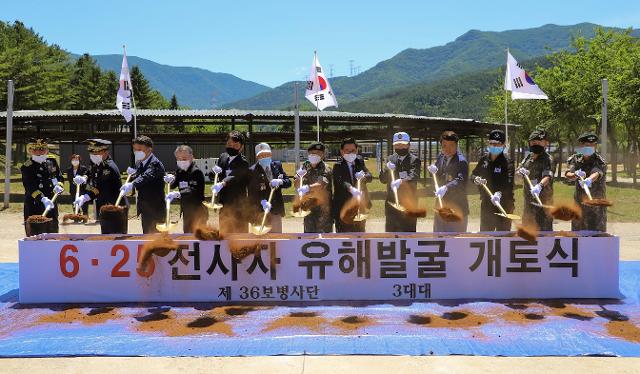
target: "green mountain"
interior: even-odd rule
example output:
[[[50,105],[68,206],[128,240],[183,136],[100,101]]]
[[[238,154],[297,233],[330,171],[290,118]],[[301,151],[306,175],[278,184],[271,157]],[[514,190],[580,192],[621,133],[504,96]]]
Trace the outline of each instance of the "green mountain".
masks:
[[[196,109],[202,109],[219,107],[227,103],[254,96],[268,90],[269,87],[253,82],[241,79],[231,74],[212,72],[204,69],[189,67],[177,67],[160,64],[143,58],[127,55],[129,66],[138,65],[150,83],[152,88],[157,90],[166,98],[171,98],[174,93],[177,97],[180,105],[186,106]],[[119,76],[122,60],[122,55],[93,55],[99,66],[104,70],[114,70]]]
[[[495,32],[471,30],[446,45],[423,49],[407,49],[354,77],[336,77],[331,83],[342,109],[351,101],[376,97],[413,84],[435,82],[458,75],[502,66],[506,59],[506,47],[519,60],[526,60],[545,55],[553,51],[569,47],[572,37],[579,36],[592,37],[597,26],[588,22],[570,26],[546,25],[536,28]],[[292,90],[287,91],[293,83],[289,82],[251,98],[224,105],[228,107],[254,109],[271,109],[291,106]],[[640,35],[637,29],[634,34]]]

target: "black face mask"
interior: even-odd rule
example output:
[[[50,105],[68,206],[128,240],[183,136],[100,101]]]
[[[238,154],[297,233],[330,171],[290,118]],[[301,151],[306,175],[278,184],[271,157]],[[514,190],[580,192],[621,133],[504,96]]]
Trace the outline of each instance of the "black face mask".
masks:
[[[545,151],[545,147],[544,147],[540,145],[532,145],[529,147],[529,151],[535,154],[541,154]]]
[[[406,156],[409,152],[409,150],[407,149],[395,149],[395,152],[400,156]]]
[[[237,156],[239,154],[239,150],[235,149],[236,148],[227,147],[225,152],[231,156]]]

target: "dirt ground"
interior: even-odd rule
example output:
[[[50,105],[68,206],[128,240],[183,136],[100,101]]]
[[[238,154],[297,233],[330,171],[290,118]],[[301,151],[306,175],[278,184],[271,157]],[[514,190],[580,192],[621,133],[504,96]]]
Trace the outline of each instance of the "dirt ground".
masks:
[[[18,250],[17,244],[18,240],[24,237],[24,227],[22,223],[22,213],[0,212],[0,262],[18,262]],[[640,260],[640,232],[637,228],[637,223],[615,222],[607,224],[609,233],[621,237],[620,259],[623,261]],[[86,224],[60,225],[60,233],[77,233],[100,234],[100,226],[93,221]],[[285,218],[283,222],[284,232],[303,232],[302,219],[296,218]],[[376,218],[367,221],[367,232],[384,232],[384,219]],[[433,223],[432,219],[418,219],[418,231],[428,232],[432,231]],[[129,224],[129,233],[142,233],[140,219],[130,219]],[[479,219],[470,219],[468,231],[479,231]],[[566,222],[560,222],[553,227],[557,230],[570,230],[570,224]],[[176,232],[181,232],[182,228],[181,220],[177,226]]]

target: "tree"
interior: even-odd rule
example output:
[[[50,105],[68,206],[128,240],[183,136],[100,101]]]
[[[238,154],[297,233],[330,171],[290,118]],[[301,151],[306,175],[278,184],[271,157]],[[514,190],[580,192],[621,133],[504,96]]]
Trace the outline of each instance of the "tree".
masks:
[[[170,103],[169,109],[175,110],[179,109],[179,106],[177,98],[175,94],[173,94],[171,98]]]

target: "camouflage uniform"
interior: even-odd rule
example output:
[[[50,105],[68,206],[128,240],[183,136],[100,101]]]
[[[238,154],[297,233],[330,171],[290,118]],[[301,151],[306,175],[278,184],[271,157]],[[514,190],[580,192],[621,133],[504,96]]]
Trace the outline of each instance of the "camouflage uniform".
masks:
[[[554,167],[552,157],[545,151],[534,158],[535,153],[530,153],[521,161],[520,168],[526,168],[529,172],[529,177],[533,186],[539,183],[545,177],[549,177],[550,181],[542,189],[539,195],[540,200],[543,205],[551,205],[553,201],[553,173]],[[529,225],[536,224],[540,231],[553,231],[553,218],[543,208],[531,204],[537,204],[537,201],[531,193],[530,188],[525,181],[524,196],[523,223]]]
[[[331,212],[332,188],[332,169],[321,160],[314,168],[309,161],[305,161],[301,167],[307,171],[302,182],[303,185],[311,185],[315,183],[323,183],[328,195],[326,203],[320,204],[311,209],[311,213],[304,218],[304,233],[327,233],[333,231],[333,221]]]
[[[569,168],[567,172],[574,172],[578,170],[584,171],[587,176],[597,172],[600,177],[591,185],[590,190],[591,194],[594,199],[606,199],[606,163],[603,157],[596,152],[588,158],[580,154],[575,154],[570,157],[567,162]],[[591,231],[600,231],[605,232],[607,223],[607,210],[605,206],[589,206],[581,203],[588,198],[577,177],[575,184],[574,201],[582,206],[582,219],[572,221],[572,231],[579,231],[584,230]]]

